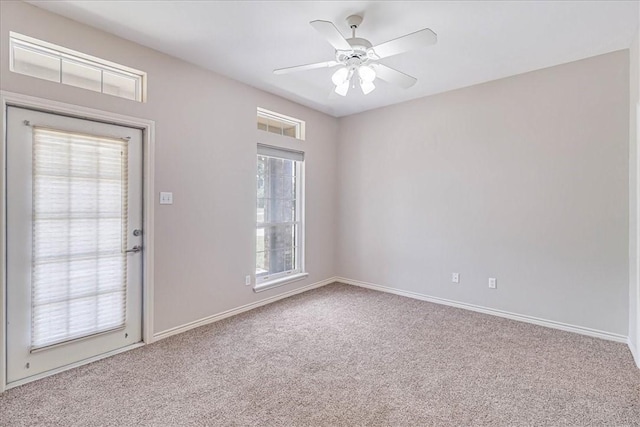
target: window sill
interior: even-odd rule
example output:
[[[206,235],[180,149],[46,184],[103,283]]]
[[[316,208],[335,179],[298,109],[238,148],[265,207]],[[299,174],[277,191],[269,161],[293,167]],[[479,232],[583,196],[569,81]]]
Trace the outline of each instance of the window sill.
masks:
[[[305,279],[310,274],[306,273],[297,273],[297,274],[290,276],[283,277],[278,279],[262,283],[257,285],[253,288],[254,292],[261,292],[270,289],[288,284]]]

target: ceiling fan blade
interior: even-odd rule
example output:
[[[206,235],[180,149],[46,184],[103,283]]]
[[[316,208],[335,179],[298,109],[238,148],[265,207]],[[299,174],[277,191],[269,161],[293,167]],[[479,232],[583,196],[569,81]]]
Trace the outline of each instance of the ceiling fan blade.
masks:
[[[413,77],[394,69],[382,64],[376,63],[378,64],[371,64],[371,68],[372,66],[376,72],[376,77],[389,83],[395,84],[405,89],[410,87],[414,85],[417,81],[417,79]]]
[[[388,41],[371,48],[377,57],[380,59],[395,55],[426,46],[435,44],[437,41],[437,35],[430,29],[427,28],[389,41]]]
[[[349,51],[353,50],[351,46],[344,37],[335,26],[332,22],[319,20],[315,20],[310,22],[310,23],[319,33],[323,35],[332,46],[337,50]]]
[[[278,75],[307,70],[322,68],[327,68],[335,66],[341,64],[336,61],[327,61],[323,62],[303,65],[285,68],[277,69],[272,72],[277,75]]]

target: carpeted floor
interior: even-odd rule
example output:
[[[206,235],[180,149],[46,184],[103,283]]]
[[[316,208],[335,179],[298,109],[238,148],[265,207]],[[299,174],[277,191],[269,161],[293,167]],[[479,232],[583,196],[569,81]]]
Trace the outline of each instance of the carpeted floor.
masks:
[[[39,425],[74,426],[127,425],[338,426],[386,425],[395,426],[538,426],[640,426],[640,370],[634,366],[630,352],[625,345],[340,284],[333,284],[98,362],[10,390],[0,396],[0,424],[4,426]]]

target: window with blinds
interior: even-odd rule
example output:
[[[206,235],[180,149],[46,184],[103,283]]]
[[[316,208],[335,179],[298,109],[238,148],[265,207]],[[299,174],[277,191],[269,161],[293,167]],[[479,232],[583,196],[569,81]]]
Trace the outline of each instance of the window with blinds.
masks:
[[[302,175],[303,153],[258,144],[257,167],[257,217],[256,240],[256,286],[302,272],[302,217],[301,213],[302,201]]]
[[[124,327],[126,310],[126,254],[128,177],[127,164],[127,141],[123,140],[44,128],[34,127],[33,138],[33,218],[32,294],[32,322],[31,351],[59,343]]]

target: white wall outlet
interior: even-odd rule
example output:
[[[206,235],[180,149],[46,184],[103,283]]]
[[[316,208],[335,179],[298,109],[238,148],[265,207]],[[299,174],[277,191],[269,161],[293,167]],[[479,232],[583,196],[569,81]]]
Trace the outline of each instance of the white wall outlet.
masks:
[[[452,273],[451,278],[452,283],[459,283],[460,281],[460,274],[458,273]]]
[[[497,279],[495,278],[489,278],[488,281],[488,285],[490,289],[496,289],[497,287]]]
[[[172,192],[160,192],[160,204],[168,205],[172,205],[173,203],[173,196]]]
[[[249,275],[248,274],[245,278],[245,284],[246,286],[250,286],[251,284],[251,276]]]

